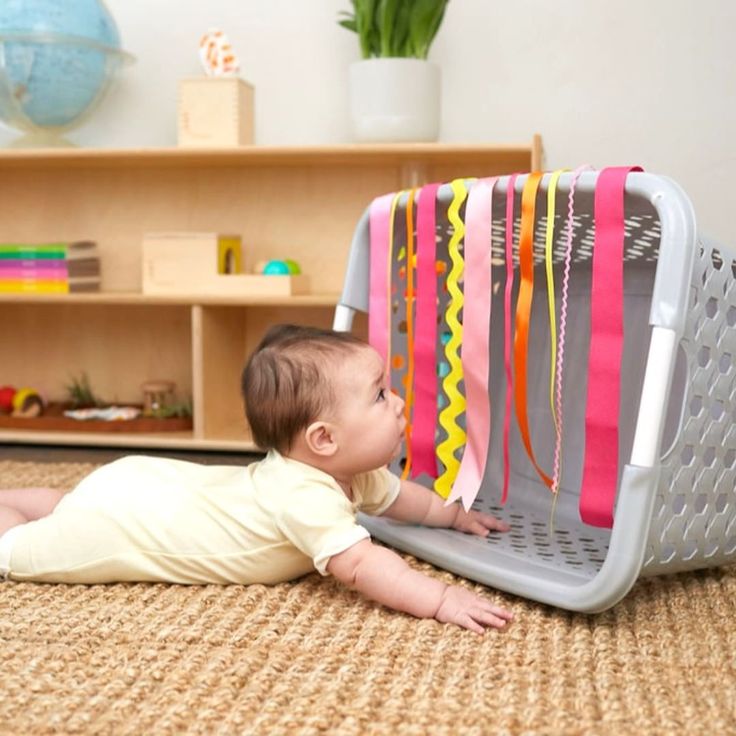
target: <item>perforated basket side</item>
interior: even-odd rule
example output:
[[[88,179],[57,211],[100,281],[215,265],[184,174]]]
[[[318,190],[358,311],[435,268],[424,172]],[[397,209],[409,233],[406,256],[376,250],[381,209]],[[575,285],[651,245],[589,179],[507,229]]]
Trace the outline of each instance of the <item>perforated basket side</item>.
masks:
[[[651,575],[719,565],[736,559],[736,364],[736,251],[701,238],[692,276],[689,308],[681,346],[686,367],[673,391],[682,399],[682,425],[677,437],[662,459],[662,468],[642,574]]]

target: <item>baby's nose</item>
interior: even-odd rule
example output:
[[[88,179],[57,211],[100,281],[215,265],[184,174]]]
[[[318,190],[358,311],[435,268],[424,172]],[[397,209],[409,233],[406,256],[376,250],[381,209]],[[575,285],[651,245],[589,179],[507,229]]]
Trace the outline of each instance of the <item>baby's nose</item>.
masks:
[[[400,415],[403,411],[405,404],[405,402],[403,398],[397,394],[394,395],[396,399],[395,404],[395,410],[397,415]]]

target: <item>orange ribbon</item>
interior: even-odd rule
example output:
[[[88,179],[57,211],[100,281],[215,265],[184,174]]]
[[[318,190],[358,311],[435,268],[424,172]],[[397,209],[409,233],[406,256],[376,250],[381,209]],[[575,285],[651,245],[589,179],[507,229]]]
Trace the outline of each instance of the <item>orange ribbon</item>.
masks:
[[[530,318],[533,295],[534,273],[533,251],[535,216],[535,204],[538,188],[543,176],[543,172],[532,172],[528,177],[523,187],[521,205],[521,223],[519,247],[520,284],[516,308],[514,345],[514,389],[516,416],[522,440],[527,453],[536,471],[547,487],[552,488],[554,482],[538,465],[533,453],[528,424],[527,397],[527,362]]]

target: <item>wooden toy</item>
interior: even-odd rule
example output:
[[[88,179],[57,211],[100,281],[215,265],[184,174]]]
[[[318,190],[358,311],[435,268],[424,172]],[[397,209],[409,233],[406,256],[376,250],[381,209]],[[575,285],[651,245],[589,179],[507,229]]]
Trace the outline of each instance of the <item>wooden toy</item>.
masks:
[[[147,294],[219,296],[284,296],[309,293],[309,278],[301,274],[292,275],[285,264],[280,274],[271,276],[241,273],[243,256],[240,236],[200,233],[173,232],[169,233],[149,233],[144,235],[143,244],[142,283],[143,292]]]
[[[39,417],[43,412],[45,403],[40,395],[35,389],[28,387],[23,387],[15,392],[12,401],[12,415],[15,417]]]
[[[144,395],[144,403],[143,412],[144,416],[158,416],[172,401],[175,388],[175,382],[167,380],[151,380],[142,384],[141,388]]]
[[[254,143],[254,87],[239,77],[195,77],[180,80],[179,85],[178,110],[178,146],[185,147],[213,148],[250,145]]]

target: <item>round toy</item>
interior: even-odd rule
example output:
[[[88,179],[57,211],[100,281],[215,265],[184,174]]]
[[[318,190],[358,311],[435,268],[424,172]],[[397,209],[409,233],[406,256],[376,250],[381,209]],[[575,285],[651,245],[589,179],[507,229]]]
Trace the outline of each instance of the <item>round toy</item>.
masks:
[[[292,259],[285,259],[284,262],[289,270],[290,275],[297,275],[301,274],[301,268],[298,262]]]
[[[10,413],[13,409],[13,398],[16,393],[16,389],[11,386],[8,385],[0,387],[0,413]]]
[[[38,392],[33,388],[25,387],[18,390],[15,394],[12,401],[13,410],[12,415],[18,417],[38,417],[43,413],[44,405],[44,401]]]
[[[289,275],[290,271],[287,263],[281,260],[271,260],[265,265],[263,272],[264,275]]]

